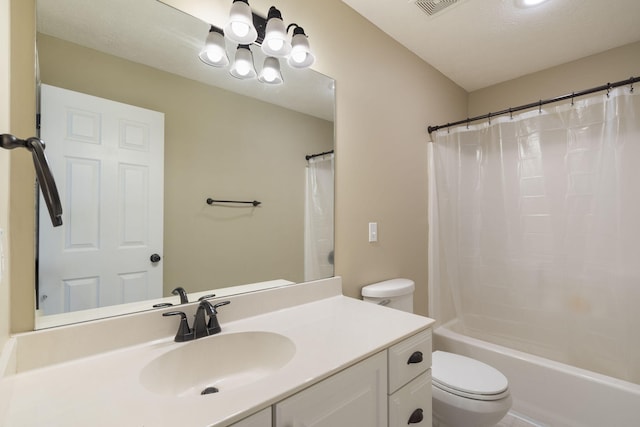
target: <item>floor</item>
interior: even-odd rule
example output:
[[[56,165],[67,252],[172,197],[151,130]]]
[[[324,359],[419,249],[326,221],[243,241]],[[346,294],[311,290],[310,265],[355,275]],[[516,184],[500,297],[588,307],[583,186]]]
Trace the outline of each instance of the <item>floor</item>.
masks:
[[[539,424],[534,421],[516,413],[510,412],[495,426],[498,427],[545,427],[545,424]]]

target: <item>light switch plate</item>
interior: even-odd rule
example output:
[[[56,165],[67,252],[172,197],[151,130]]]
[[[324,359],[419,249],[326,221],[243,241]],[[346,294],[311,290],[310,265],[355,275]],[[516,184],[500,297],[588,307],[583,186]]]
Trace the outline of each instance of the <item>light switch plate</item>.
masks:
[[[377,222],[370,222],[368,225],[368,229],[369,233],[368,236],[369,242],[377,242],[378,240],[378,231]]]

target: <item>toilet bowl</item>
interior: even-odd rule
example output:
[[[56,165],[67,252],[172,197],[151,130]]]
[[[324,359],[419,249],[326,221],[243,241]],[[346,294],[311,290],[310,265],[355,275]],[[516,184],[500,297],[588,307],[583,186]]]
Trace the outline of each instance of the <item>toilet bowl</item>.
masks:
[[[498,423],[510,409],[512,401],[509,391],[507,378],[496,369],[482,362],[468,357],[441,351],[433,351],[432,356],[432,415],[433,427],[490,427]],[[365,286],[362,290],[363,300],[413,313],[413,302],[414,282],[407,279],[394,279]]]
[[[510,409],[512,401],[508,388],[508,382],[506,377],[496,369],[477,360],[456,354],[435,350],[432,354],[432,416],[435,427],[490,427],[498,423]]]

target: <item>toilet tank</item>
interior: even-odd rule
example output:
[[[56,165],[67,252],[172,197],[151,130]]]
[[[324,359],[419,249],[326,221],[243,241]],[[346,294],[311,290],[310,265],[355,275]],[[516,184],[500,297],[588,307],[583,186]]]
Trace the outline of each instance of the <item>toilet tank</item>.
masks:
[[[409,279],[397,278],[367,285],[362,288],[362,296],[364,301],[378,304],[412,313],[413,311],[413,296],[415,285],[413,281]]]

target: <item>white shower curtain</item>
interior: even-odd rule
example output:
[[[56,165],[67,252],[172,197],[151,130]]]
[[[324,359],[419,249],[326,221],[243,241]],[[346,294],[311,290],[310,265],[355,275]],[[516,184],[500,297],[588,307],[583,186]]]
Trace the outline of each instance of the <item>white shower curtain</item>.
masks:
[[[306,174],[305,237],[305,281],[309,281],[334,276],[333,252],[334,246],[334,154],[326,155],[309,159]]]
[[[430,240],[431,285],[452,299],[452,304],[467,333],[475,337],[640,384],[640,94],[628,86],[563,105],[529,112],[512,118],[505,116],[488,123],[435,132],[432,148],[431,229],[438,231]]]

